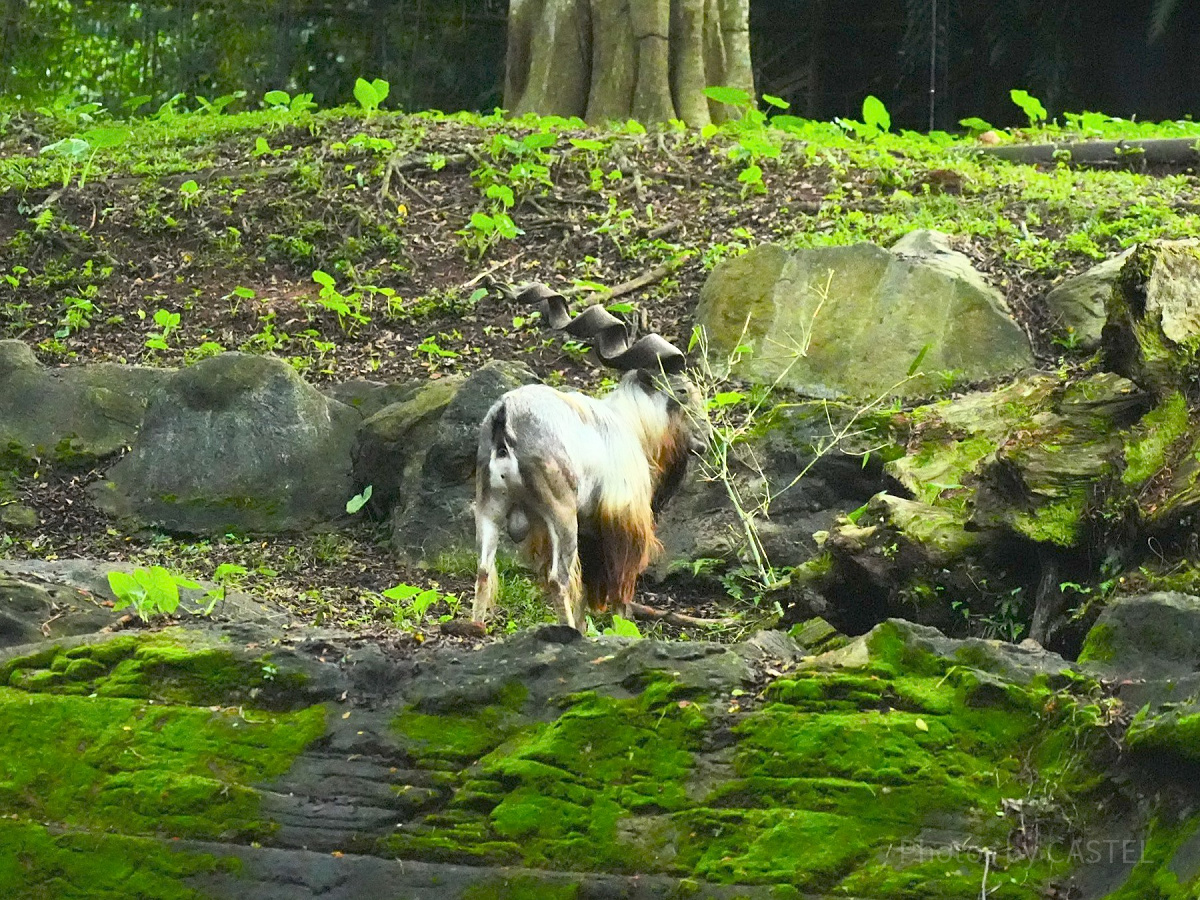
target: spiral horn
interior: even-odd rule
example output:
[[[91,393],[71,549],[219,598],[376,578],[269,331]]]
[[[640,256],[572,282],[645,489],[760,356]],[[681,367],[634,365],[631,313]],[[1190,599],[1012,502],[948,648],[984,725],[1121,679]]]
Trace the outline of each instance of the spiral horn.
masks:
[[[674,374],[683,373],[686,363],[685,354],[659,334],[651,333],[632,341],[626,324],[599,305],[592,305],[575,317],[570,316],[567,298],[544,283],[532,283],[518,286],[497,286],[502,294],[520,303],[537,302],[543,318],[554,329],[591,344],[603,365],[620,370],[646,369]]]

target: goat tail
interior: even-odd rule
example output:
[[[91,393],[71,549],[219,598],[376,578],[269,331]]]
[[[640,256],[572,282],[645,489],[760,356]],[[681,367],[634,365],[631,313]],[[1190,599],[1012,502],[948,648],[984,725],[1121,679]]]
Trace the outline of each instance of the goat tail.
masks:
[[[511,451],[510,437],[507,428],[507,411],[503,400],[497,405],[491,425],[490,439],[492,452],[496,457],[502,457],[510,455]]]

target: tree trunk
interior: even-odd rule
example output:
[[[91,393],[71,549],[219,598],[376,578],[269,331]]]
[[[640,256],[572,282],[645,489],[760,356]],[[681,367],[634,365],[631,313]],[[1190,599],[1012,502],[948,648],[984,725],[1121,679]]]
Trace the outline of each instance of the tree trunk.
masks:
[[[634,118],[645,123],[679,119],[694,127],[727,117],[731,110],[704,97],[703,90],[709,86],[734,86],[753,94],[748,25],[749,0],[510,0],[504,105],[516,116],[529,112],[582,117],[593,123]]]

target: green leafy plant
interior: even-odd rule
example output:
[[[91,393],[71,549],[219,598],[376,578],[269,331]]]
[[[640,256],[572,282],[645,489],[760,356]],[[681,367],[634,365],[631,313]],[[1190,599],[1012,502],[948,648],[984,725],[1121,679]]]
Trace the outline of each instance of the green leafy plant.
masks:
[[[224,601],[227,595],[227,589],[231,586],[236,586],[248,573],[248,569],[241,565],[230,563],[225,563],[218,566],[214,571],[212,579],[217,586],[205,592],[205,598],[209,601],[201,612],[206,616],[211,615],[217,604]]]
[[[198,583],[172,573],[160,566],[152,566],[148,568],[137,567],[131,574],[115,570],[108,574],[108,583],[116,599],[113,609],[120,610],[132,606],[137,617],[147,622],[154,615],[169,615],[175,612],[180,602],[180,588],[199,589]]]
[[[158,309],[152,318],[159,330],[155,332],[151,332],[145,341],[145,346],[150,349],[165,351],[169,349],[168,338],[179,326],[181,318],[180,314],[164,309]]]
[[[88,130],[79,135],[55,142],[42,148],[39,154],[46,154],[58,157],[62,162],[62,185],[65,189],[69,185],[76,164],[82,162],[78,184],[80,188],[84,187],[93,162],[97,153],[101,150],[120,146],[129,140],[131,133],[129,129],[121,127],[96,127]]]
[[[313,100],[313,93],[302,93],[292,97],[287,91],[279,90],[271,90],[264,94],[263,102],[271,109],[277,111],[286,111],[295,113],[317,108],[317,104]]]
[[[312,274],[313,280],[322,286],[317,299],[319,304],[336,315],[341,329],[348,332],[370,321],[370,317],[363,312],[362,292],[354,291],[344,295],[336,289],[334,277],[321,270],[315,270]]]
[[[60,322],[60,326],[55,332],[55,337],[61,339],[90,326],[92,318],[99,309],[93,299],[98,294],[98,287],[93,284],[85,287],[78,296],[70,295],[64,298],[64,313]]]
[[[86,141],[77,137],[71,137],[55,142],[44,147],[40,151],[40,155],[48,155],[59,159],[62,182],[62,187],[67,188],[74,174],[75,165],[80,162],[86,157],[90,147]]]
[[[1042,103],[1023,89],[1012,89],[1009,94],[1013,102],[1024,112],[1028,119],[1030,127],[1036,127],[1047,120],[1047,112]]]
[[[720,126],[712,124],[706,125],[701,132],[705,140],[722,129],[732,135],[737,142],[727,152],[732,160],[746,163],[737,180],[743,185],[743,193],[766,193],[761,160],[778,158],[782,151],[778,133],[767,128],[768,116],[758,108],[752,95],[740,88],[725,86],[716,86],[705,88],[704,94],[711,100],[731,106],[738,115]],[[786,110],[790,104],[780,98],[770,95],[763,95],[763,101],[775,109]]]
[[[362,492],[355,495],[348,500],[345,507],[347,514],[354,515],[363,509],[372,496],[373,490],[373,485],[367,485]]]
[[[641,638],[642,635],[637,625],[634,621],[625,618],[619,614],[614,614],[612,618],[612,623],[601,631],[602,635],[635,638]]]
[[[864,100],[862,106],[862,122],[851,119],[839,119],[838,123],[853,132],[861,140],[871,140],[889,131],[891,126],[890,115],[882,101],[873,95],[868,95]]]
[[[201,191],[197,181],[189,179],[180,185],[179,190],[181,201],[185,210],[189,210]]]
[[[381,79],[375,79],[369,82],[362,78],[358,78],[355,83],[354,90],[354,96],[369,118],[378,109],[380,105],[388,96],[390,89],[390,85],[388,81]]]
[[[423,588],[403,583],[382,592],[382,597],[393,602],[393,621],[400,627],[412,627],[421,622],[435,604],[441,602],[446,606],[448,611],[440,617],[440,621],[447,621],[456,614],[460,605],[459,598],[453,594],[444,594],[436,588]]]
[[[229,94],[220,96],[211,101],[200,95],[196,95],[195,99],[199,105],[201,111],[213,115],[218,115],[228,106],[234,102],[244,98],[247,92],[244,90],[239,90]]]

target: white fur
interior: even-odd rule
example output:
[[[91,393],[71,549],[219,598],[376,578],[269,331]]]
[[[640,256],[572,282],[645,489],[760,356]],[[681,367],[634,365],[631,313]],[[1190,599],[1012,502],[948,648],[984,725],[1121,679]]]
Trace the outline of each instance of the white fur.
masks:
[[[582,630],[585,625],[579,584],[578,529],[587,529],[601,509],[610,514],[649,517],[653,487],[653,458],[670,428],[669,397],[660,391],[648,391],[632,372],[606,397],[598,400],[578,393],[564,393],[543,385],[524,386],[507,393],[492,407],[481,426],[478,463],[476,520],[479,561],[473,616],[481,621],[490,610],[496,589],[495,555],[500,532],[506,529],[517,543],[525,539],[531,520],[545,525],[552,548],[545,575],[563,623]],[[504,419],[503,438],[498,438],[498,416]]]

